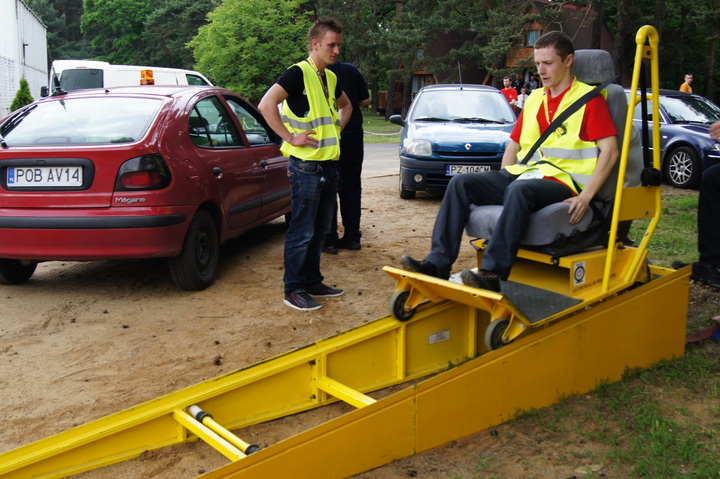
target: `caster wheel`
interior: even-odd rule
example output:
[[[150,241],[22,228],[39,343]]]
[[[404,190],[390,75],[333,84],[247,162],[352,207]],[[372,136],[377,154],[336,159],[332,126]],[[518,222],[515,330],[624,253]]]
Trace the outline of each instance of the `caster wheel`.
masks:
[[[394,317],[400,321],[407,321],[412,318],[416,310],[415,308],[408,310],[405,306],[407,300],[410,294],[410,292],[406,290],[397,290],[392,296],[390,300],[390,311],[393,317]]]
[[[499,318],[492,321],[486,330],[485,335],[485,345],[489,351],[498,349],[506,344],[502,339],[503,336],[509,324],[507,319]]]

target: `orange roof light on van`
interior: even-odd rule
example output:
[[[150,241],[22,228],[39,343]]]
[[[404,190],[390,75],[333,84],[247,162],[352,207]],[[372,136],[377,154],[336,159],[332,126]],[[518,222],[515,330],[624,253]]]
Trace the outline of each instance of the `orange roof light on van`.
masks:
[[[144,69],[146,70],[141,70],[140,75],[140,84],[143,85],[153,85],[155,84],[153,75],[153,71],[149,69]]]

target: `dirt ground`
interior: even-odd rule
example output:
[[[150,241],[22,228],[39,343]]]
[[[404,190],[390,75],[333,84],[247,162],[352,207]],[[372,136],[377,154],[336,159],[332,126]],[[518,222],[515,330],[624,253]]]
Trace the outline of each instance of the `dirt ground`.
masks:
[[[380,268],[397,262],[405,252],[421,256],[429,249],[429,236],[440,199],[423,196],[413,201],[399,200],[396,189],[397,175],[364,181],[363,228],[363,250],[324,255],[322,267],[328,284],[345,288],[345,296],[321,300],[325,307],[315,312],[298,312],[282,304],[282,249],[285,227],[279,219],[222,248],[220,271],[216,283],[204,292],[188,292],[175,289],[161,260],[77,263],[59,262],[41,264],[30,282],[17,286],[0,286],[2,310],[0,317],[0,406],[4,422],[0,432],[0,453],[307,344],[386,315],[394,283]],[[399,461],[359,476],[364,478],[529,477],[579,478],[588,471],[602,473],[602,465],[552,460],[558,446],[510,423],[414,457]],[[200,442],[153,453],[142,458],[80,475],[89,478],[191,478],[226,464],[226,459]],[[296,427],[297,418],[286,418],[273,424],[280,432],[264,431],[258,442],[263,446],[274,443]],[[474,266],[474,251],[465,243],[457,267]],[[482,463],[492,457],[495,476],[482,475]],[[514,431],[512,445],[503,439],[503,432]],[[583,444],[569,445],[582,450]]]

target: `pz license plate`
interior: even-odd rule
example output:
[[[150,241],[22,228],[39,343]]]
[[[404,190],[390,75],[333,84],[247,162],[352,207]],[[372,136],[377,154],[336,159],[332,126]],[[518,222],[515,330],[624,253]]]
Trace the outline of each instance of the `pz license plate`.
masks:
[[[488,171],[492,168],[488,165],[446,165],[446,175],[451,176],[468,173],[476,173],[486,171]]]
[[[47,166],[39,167],[8,167],[6,182],[8,188],[47,187],[79,187],[83,185],[83,171],[81,166]]]

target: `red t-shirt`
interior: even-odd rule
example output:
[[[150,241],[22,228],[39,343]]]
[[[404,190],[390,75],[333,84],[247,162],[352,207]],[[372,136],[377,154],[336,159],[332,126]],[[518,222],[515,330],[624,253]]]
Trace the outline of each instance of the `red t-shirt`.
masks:
[[[518,95],[516,90],[515,89],[511,87],[512,88],[504,88],[500,90],[506,98],[509,103],[513,100],[517,100],[518,99]]]
[[[603,138],[616,135],[617,133],[605,99],[601,95],[597,95],[590,100],[585,106],[585,110],[582,122],[580,137],[582,141],[596,141]],[[551,122],[560,102],[570,87],[569,87],[555,98],[550,97],[549,90],[545,90],[548,97],[548,110]],[[511,135],[511,139],[518,144],[522,127],[522,123],[525,110],[523,109],[520,114]],[[546,130],[549,125],[548,119],[546,117],[544,108],[540,108],[537,115],[537,119],[540,129],[541,134]]]

